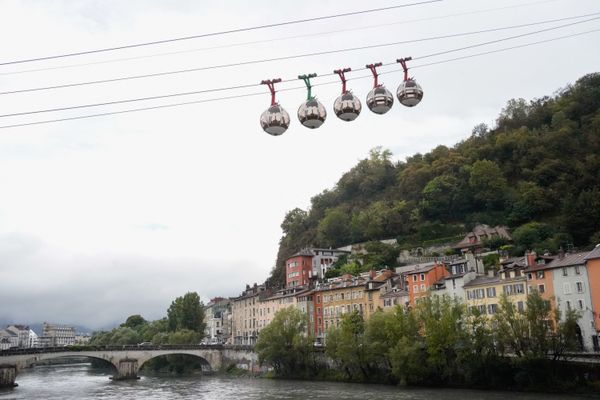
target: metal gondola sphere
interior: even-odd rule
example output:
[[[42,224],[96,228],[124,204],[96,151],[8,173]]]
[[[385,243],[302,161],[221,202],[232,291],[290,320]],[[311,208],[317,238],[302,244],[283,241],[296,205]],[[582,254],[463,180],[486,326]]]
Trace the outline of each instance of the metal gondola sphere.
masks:
[[[334,103],[334,111],[337,117],[347,122],[355,120],[359,115],[362,109],[361,101],[354,95],[348,91],[337,98]]]
[[[384,114],[388,112],[392,107],[394,102],[394,98],[391,92],[385,88],[385,86],[381,85],[374,88],[368,93],[366,101],[368,108],[373,112],[377,114]]]
[[[325,107],[315,98],[307,100],[301,104],[298,110],[298,118],[301,124],[307,128],[314,129],[319,127],[326,121],[327,113]]]
[[[397,90],[397,97],[401,104],[408,107],[413,107],[417,105],[422,100],[423,96],[423,91],[420,85],[413,79],[408,79],[400,84]]]
[[[283,134],[288,128],[291,122],[289,114],[278,104],[274,104],[262,113],[260,120],[261,125],[264,131],[271,135],[276,136]]]

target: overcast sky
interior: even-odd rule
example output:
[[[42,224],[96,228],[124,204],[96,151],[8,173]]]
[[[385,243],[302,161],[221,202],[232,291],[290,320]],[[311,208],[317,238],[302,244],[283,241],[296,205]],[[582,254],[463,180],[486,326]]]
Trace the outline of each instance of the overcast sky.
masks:
[[[508,99],[547,96],[587,73],[596,72],[600,63],[599,31],[579,37],[438,65],[416,68],[411,72],[426,91],[423,102],[411,110],[396,103],[388,115],[375,115],[367,109],[363,101],[373,82],[368,78],[348,82],[363,102],[363,114],[350,124],[336,118],[331,107],[340,90],[339,84],[314,87],[314,93],[326,106],[330,116],[317,131],[301,127],[295,111],[306,95],[304,90],[283,91],[277,97],[292,117],[292,127],[281,137],[271,137],[261,130],[258,117],[271,101],[265,87],[68,111],[0,118],[3,125],[264,91],[262,96],[66,122],[0,130],[0,320],[15,322],[47,321],[84,324],[95,329],[122,321],[136,312],[149,319],[162,317],[173,298],[195,290],[204,298],[239,295],[246,283],[262,282],[274,265],[284,214],[295,207],[307,208],[311,197],[332,185],[376,145],[392,150],[396,159],[467,139],[476,123],[492,123]],[[214,65],[467,32],[599,12],[598,1],[445,0],[437,3],[362,15],[69,58],[0,66],[0,92]],[[412,0],[274,2],[265,0],[220,2],[186,1],[55,0],[21,1],[0,0],[1,62],[192,35],[406,3]],[[4,114],[257,83],[270,78],[292,79],[303,73],[325,74],[342,67],[360,68],[371,62],[394,62],[398,57],[419,56],[573,22],[566,21],[509,30],[344,53],[103,84],[0,96],[0,114]],[[416,65],[600,28],[600,19],[523,38],[411,62]],[[347,31],[234,47],[229,45],[333,31]],[[394,92],[402,76],[397,72],[381,76],[381,81]],[[99,62],[168,52],[180,54],[107,63]],[[300,81],[279,85],[281,89],[302,86]],[[338,79],[327,77],[313,80],[315,84]],[[359,70],[349,78],[366,75]]]

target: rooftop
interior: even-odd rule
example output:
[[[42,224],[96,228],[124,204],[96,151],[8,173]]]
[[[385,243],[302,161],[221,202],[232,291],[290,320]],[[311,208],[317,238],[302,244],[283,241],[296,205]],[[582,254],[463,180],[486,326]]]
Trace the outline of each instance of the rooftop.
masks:
[[[578,252],[580,253],[566,254],[562,257],[555,258],[552,262],[548,263],[543,269],[550,269],[585,264],[586,256],[590,253],[586,252]]]
[[[590,252],[586,255],[585,260],[588,260],[600,258],[600,244],[597,244],[595,248]]]

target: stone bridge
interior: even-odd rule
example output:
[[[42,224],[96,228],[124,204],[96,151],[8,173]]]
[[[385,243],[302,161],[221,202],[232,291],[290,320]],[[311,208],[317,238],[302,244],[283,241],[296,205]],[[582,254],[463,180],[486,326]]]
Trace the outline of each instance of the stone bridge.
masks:
[[[245,369],[254,370],[258,365],[258,357],[250,346],[196,345],[162,345],[160,346],[83,346],[19,349],[0,351],[0,387],[14,387],[17,374],[23,369],[31,367],[41,362],[54,359],[80,357],[103,360],[111,364],[115,370],[112,379],[118,380],[129,379],[138,379],[138,372],[145,362],[156,357],[170,355],[187,355],[201,358],[205,366],[204,370],[215,371],[234,365]]]

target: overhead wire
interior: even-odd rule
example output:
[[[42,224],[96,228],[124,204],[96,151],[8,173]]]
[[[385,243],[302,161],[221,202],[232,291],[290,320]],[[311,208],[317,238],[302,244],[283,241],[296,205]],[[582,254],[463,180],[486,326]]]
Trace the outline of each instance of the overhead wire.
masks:
[[[61,118],[5,125],[0,125],[0,129],[5,129],[37,125],[69,121],[121,114],[176,107],[188,105],[220,101],[254,96],[265,95],[265,92],[254,92],[237,95],[175,103],[115,111]],[[410,69],[420,68],[435,65],[501,52],[541,44],[579,36],[596,32],[600,32],[600,29],[595,29],[556,37],[528,43],[484,52],[476,53],[464,56],[413,66]],[[305,89],[305,86],[297,86],[297,87],[278,89],[278,92]],[[371,78],[371,75],[363,75],[350,78],[347,81]],[[315,83],[313,86],[319,86],[335,84],[339,84],[339,81]],[[393,73],[400,71],[400,68],[379,73],[380,75]]]
[[[161,95],[150,96],[110,101],[97,103],[60,107],[45,109],[19,112],[4,114],[0,114],[0,118],[13,117],[27,115],[70,110],[119,104],[168,98],[201,94],[256,87],[261,85],[257,84],[248,84],[217,88],[205,89],[195,91],[172,93]],[[480,43],[449,50],[416,57],[412,57],[412,61],[433,57],[431,56],[451,53],[488,44],[496,43],[504,39],[497,40]],[[320,77],[332,76],[336,73],[327,73],[318,75]],[[395,62],[384,63],[383,66],[395,65]],[[289,82],[296,81],[296,79],[286,79],[281,82]],[[355,68],[354,71],[364,70],[366,68]],[[384,74],[387,72],[382,72],[379,74]],[[538,42],[543,44],[544,41]],[[463,57],[457,58],[462,60]],[[492,53],[498,51],[490,51]]]
[[[262,59],[258,59],[239,62],[170,71],[121,77],[91,81],[71,83],[50,86],[13,90],[0,92],[0,95],[5,95],[83,86],[98,84],[171,75],[242,66],[294,59],[324,55],[341,53],[413,43],[486,33],[502,30],[513,29],[542,24],[561,21],[583,18],[596,15],[600,15],[600,11],[594,13],[586,14],[524,24],[466,32],[415,39],[361,46],[285,56]],[[437,53],[421,56],[418,58],[426,58],[438,55],[505,41],[572,26],[600,19],[600,16],[596,17],[525,33],[502,38],[491,41]]]
[[[148,46],[189,40],[193,39],[210,37],[277,27],[331,19],[384,11],[441,2],[444,0],[424,0],[419,2],[407,3],[391,6],[328,15],[287,21],[261,25],[249,27],[232,29],[215,32],[179,37],[111,47],[68,53],[25,59],[0,62],[0,66],[26,63],[45,60],[78,56],[90,54],[114,51]]]
[[[153,58],[204,51],[221,49],[276,42],[309,37],[313,37],[380,28],[404,24],[450,18],[483,13],[518,8],[560,1],[562,0],[544,0],[526,3],[521,3],[513,5],[501,7],[483,9],[451,14],[390,22],[342,29],[295,35],[258,40],[219,45],[200,48],[166,52],[143,55],[90,62],[39,68],[6,72],[0,72],[0,76],[22,74],[37,72],[106,64],[119,62]]]

